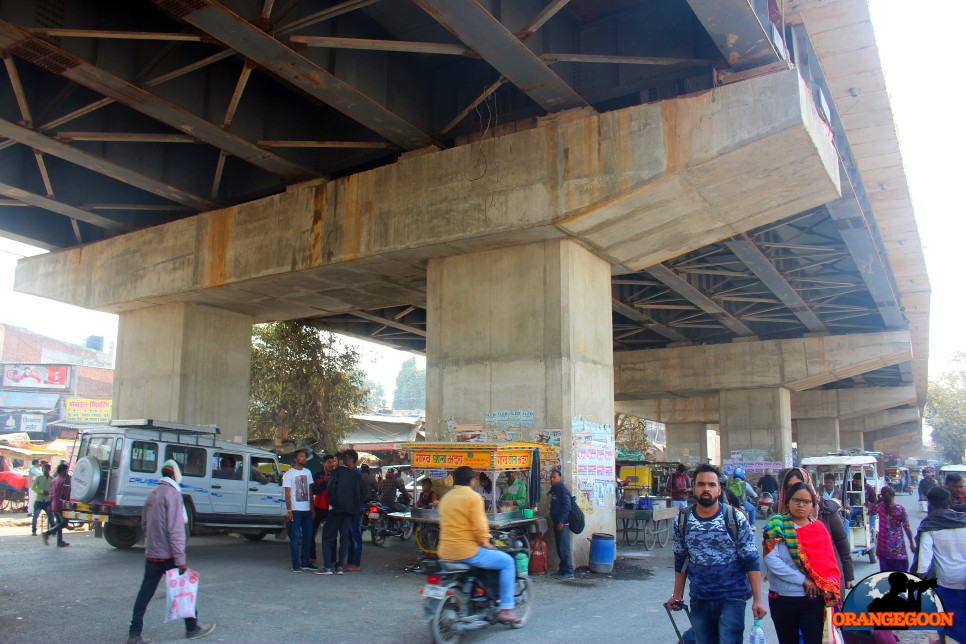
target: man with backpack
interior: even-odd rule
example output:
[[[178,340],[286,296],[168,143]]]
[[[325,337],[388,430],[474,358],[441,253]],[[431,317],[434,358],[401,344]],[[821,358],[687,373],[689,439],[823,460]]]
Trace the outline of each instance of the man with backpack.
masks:
[[[739,507],[746,511],[748,515],[751,528],[754,533],[756,522],[756,509],[754,504],[750,499],[757,500],[758,496],[752,487],[745,479],[745,472],[743,468],[739,467],[734,470],[732,479],[729,484],[729,488],[739,500]]]
[[[711,465],[703,464],[697,467],[694,488],[698,503],[681,513],[674,527],[674,541],[673,545],[675,578],[673,593],[666,604],[670,609],[679,610],[684,601],[683,594],[686,581],[690,583],[690,601],[692,625],[696,644],[741,644],[743,639],[746,601],[750,596],[753,600],[752,613],[757,620],[768,614],[761,600],[760,558],[748,520],[730,506],[719,502],[722,492],[720,471]]]
[[[683,463],[679,463],[674,474],[669,475],[666,486],[668,494],[671,498],[673,507],[683,510],[687,508],[688,498],[692,491],[692,483],[686,473],[687,468]]]
[[[560,471],[554,470],[550,476],[551,485],[550,492],[551,499],[550,512],[551,523],[555,537],[556,552],[560,562],[557,579],[563,581],[575,579],[572,559],[570,517],[572,505],[570,492],[563,483]]]

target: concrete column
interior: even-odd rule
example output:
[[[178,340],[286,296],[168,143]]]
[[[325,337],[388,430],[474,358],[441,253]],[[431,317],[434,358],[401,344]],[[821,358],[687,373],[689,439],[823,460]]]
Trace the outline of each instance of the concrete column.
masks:
[[[222,440],[247,439],[247,427],[251,349],[251,320],[244,316],[195,304],[167,304],[120,313],[116,366],[114,376],[114,418],[146,418],[196,424],[215,424],[219,426]]]
[[[864,432],[860,431],[840,431],[840,445],[842,449],[856,448],[861,449],[865,449]]]
[[[767,451],[769,460],[790,463],[792,455],[790,391],[784,388],[773,388],[722,390],[720,394],[720,416],[721,458],[728,459],[733,450],[758,449]]]
[[[838,450],[840,446],[840,435],[839,420],[835,418],[820,418],[816,419],[799,419],[795,421],[799,459],[811,456],[823,456],[832,451]]]
[[[428,262],[427,359],[427,438],[448,440],[442,433],[447,418],[460,423],[483,423],[488,411],[525,409],[534,411],[534,430],[561,430],[562,471],[566,485],[582,500],[576,485],[571,425],[575,415],[596,423],[612,424],[614,405],[610,265],[571,240],[555,240],[434,260]],[[582,503],[587,521],[586,534],[615,531],[614,495],[608,493],[602,505]],[[574,539],[575,565],[587,564],[589,542],[585,539]]]
[[[679,461],[685,463],[704,463],[709,456],[708,437],[708,426],[704,423],[675,423],[665,425],[667,446],[666,453],[666,461]]]

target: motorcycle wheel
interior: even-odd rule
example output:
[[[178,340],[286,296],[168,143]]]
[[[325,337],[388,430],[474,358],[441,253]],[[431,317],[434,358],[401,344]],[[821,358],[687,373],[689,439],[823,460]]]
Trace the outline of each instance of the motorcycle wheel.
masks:
[[[400,521],[401,534],[399,536],[400,541],[406,542],[413,534],[414,530],[414,524],[410,521]]]
[[[459,617],[459,608],[458,601],[453,597],[448,597],[439,601],[435,613],[429,623],[431,636],[434,644],[457,644],[460,639],[460,633],[454,629]]]
[[[386,538],[384,532],[380,528],[378,524],[375,524],[370,527],[370,532],[371,540],[374,545],[381,546],[385,543]]]
[[[517,578],[518,587],[515,594],[515,599],[516,605],[514,609],[516,616],[521,620],[518,624],[513,624],[511,628],[522,628],[528,623],[532,608],[532,588],[528,577]]]

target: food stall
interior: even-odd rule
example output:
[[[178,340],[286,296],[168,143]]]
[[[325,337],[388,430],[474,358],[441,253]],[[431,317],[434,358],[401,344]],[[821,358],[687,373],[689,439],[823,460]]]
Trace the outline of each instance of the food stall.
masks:
[[[434,490],[440,499],[452,486],[452,472],[459,467],[468,466],[488,477],[492,485],[490,494],[483,494],[488,522],[495,538],[506,539],[508,534],[523,541],[529,554],[529,533],[545,531],[545,519],[534,517],[532,508],[539,500],[539,471],[534,466],[534,454],[548,454],[547,445],[526,442],[490,443],[402,443],[400,450],[411,453],[412,473],[414,479],[424,475],[433,481]],[[421,553],[428,556],[436,555],[439,533],[439,513],[437,507],[417,508],[418,491],[412,497],[410,512],[390,513],[392,517],[411,520],[416,526],[416,544]],[[507,483],[508,474],[522,482],[526,492],[525,500],[509,500],[498,490],[501,483]]]
[[[28,496],[28,477],[27,473],[31,460],[35,458],[48,460],[57,454],[48,450],[40,449],[33,449],[0,444],[0,453],[9,469],[0,473],[0,510],[15,511],[21,512],[26,509]],[[23,461],[25,465],[21,468],[13,468],[11,464],[15,461]]]

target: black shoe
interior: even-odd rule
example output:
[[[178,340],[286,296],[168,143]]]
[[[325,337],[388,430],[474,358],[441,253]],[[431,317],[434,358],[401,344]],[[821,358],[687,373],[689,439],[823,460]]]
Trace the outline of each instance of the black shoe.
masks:
[[[216,624],[199,624],[195,630],[186,633],[186,639],[199,639],[208,635],[214,631],[216,627]]]
[[[306,565],[302,565],[301,568],[302,571],[314,572],[320,569],[318,566],[310,565],[312,564],[308,564]]]
[[[292,572],[295,573],[300,573],[302,572],[302,568],[299,566],[293,566],[292,568]]]

